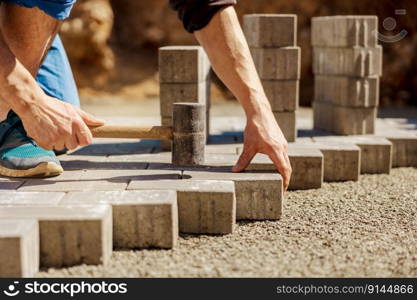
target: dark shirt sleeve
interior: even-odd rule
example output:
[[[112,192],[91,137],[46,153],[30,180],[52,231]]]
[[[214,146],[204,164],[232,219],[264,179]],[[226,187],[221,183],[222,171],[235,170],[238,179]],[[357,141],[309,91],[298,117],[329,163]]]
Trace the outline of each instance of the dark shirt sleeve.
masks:
[[[169,0],[171,7],[178,12],[178,16],[183,23],[184,27],[187,31],[191,33],[198,30],[203,28],[209,23],[212,18],[218,11],[224,7],[236,4],[236,0]]]

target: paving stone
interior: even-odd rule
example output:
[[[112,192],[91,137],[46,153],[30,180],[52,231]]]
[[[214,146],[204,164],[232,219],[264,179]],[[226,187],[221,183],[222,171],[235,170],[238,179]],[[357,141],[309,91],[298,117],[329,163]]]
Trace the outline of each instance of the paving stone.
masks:
[[[385,118],[383,119],[378,117],[376,125],[377,134],[381,133],[387,133],[385,132],[392,133],[394,130],[397,134],[397,132],[401,131],[401,133],[408,132],[406,133],[417,134],[417,121],[409,119],[403,118],[394,118],[396,119]]]
[[[181,176],[179,171],[167,171],[161,172],[150,170],[142,170],[140,169],[136,170],[104,170],[90,171],[84,172],[79,181],[84,181],[90,184],[85,188],[81,191],[91,190],[89,191],[110,191],[125,190],[129,182],[133,180],[143,180],[150,181],[148,180],[173,179],[177,179]]]
[[[62,267],[83,264],[97,265],[108,262],[112,252],[112,220],[111,207],[104,205],[86,206],[30,206],[0,207],[0,219],[34,219],[39,221],[40,241],[40,262],[42,267]]]
[[[179,102],[184,102],[199,103],[207,105],[208,97],[208,89],[210,88],[209,81],[196,83],[164,83],[160,84],[160,112],[161,116],[166,117],[172,117],[173,108],[173,104]]]
[[[361,174],[389,174],[392,166],[392,143],[388,140],[384,138],[372,136],[351,136],[347,137],[335,136],[329,136],[325,137],[314,137],[313,139],[318,142],[327,141],[347,143],[353,143],[361,148]]]
[[[38,179],[40,178],[27,179],[23,185],[19,187],[18,192],[58,192],[75,191],[87,189],[90,185],[90,182],[79,181],[81,176],[84,171],[82,170],[68,170],[63,173],[59,176],[50,178],[46,178]]]
[[[266,95],[268,99],[271,104],[272,110],[276,112],[290,112],[294,111],[298,108],[299,102],[299,80],[263,80],[262,82]]]
[[[236,205],[236,216],[237,220],[275,220],[280,219],[282,212],[283,190],[282,178],[279,174],[275,173],[247,172],[239,173],[232,173],[230,167],[213,167],[211,168],[205,168],[190,170],[185,170],[183,177],[192,180],[196,179],[205,180],[220,180],[233,181],[235,185]]]
[[[21,186],[18,191],[50,192],[64,192],[87,191],[125,190],[130,179],[140,170],[118,170],[94,170],[80,171],[74,174],[74,176],[68,179],[62,179],[58,176],[55,180],[33,179],[28,179],[23,186]]]
[[[85,147],[79,149],[72,153],[75,155],[86,156],[94,156],[113,155],[132,154],[136,154],[151,153],[155,147],[150,145],[143,141],[138,141],[132,142],[132,139],[120,139],[112,142],[108,139],[100,139],[98,142]]]
[[[146,154],[130,155],[112,156],[108,156],[105,161],[116,162],[123,165],[126,163],[140,164],[138,165],[141,166],[144,164],[147,166],[147,164],[152,162],[171,163],[172,157],[171,153],[169,152],[155,152],[157,153]],[[142,168],[137,168],[140,169],[144,169]]]
[[[296,113],[294,112],[274,112],[274,115],[276,120],[282,131],[288,142],[295,142],[295,141],[297,137],[296,117]]]
[[[363,48],[359,47],[349,48],[318,48],[320,47],[313,48],[313,73],[317,75],[337,75],[361,77],[372,76],[382,76],[382,67],[383,51],[381,45],[374,48]]]
[[[227,111],[232,110],[241,116],[217,116],[211,120],[211,133],[213,134],[220,135],[226,132],[232,132],[243,131],[246,125],[246,121],[243,109],[244,108],[233,106],[225,110]],[[219,107],[214,106],[213,108],[216,110],[216,114],[218,114],[225,111]]]
[[[323,182],[324,176],[324,161],[323,154],[317,149],[307,149],[304,147],[300,147],[297,145],[289,143],[288,154],[293,171],[288,189],[295,190],[316,189],[321,188]]]
[[[126,169],[146,169],[147,165],[146,161],[135,161],[133,160],[127,161],[119,158],[134,157],[139,157],[142,155],[146,156],[148,153],[144,154],[129,154],[119,155],[113,154],[109,156],[104,155],[102,156],[94,156],[72,155],[67,155],[61,160],[61,164],[65,171],[72,170],[103,170]]]
[[[59,156],[59,159],[64,170],[79,170],[90,169],[103,168],[104,164],[103,162],[106,160],[106,155],[100,155],[102,156],[97,155],[93,156],[87,155],[80,155],[70,154],[72,155],[67,155]]]
[[[114,168],[113,170],[103,169],[76,171],[68,171],[63,173],[63,177],[59,176],[54,179],[28,179],[22,187],[20,187],[18,191],[47,192],[65,192],[88,191],[100,191],[125,190],[129,182],[134,178],[142,178],[146,179],[146,175],[149,175],[150,179],[154,177],[152,172],[142,169],[137,169],[127,166],[130,168]],[[129,162],[126,162],[122,165],[129,165]],[[148,166],[148,162],[143,164]]]
[[[386,133],[379,133],[377,136],[384,137],[392,143],[392,167],[396,168],[399,167],[417,167],[417,134],[411,134],[407,132],[403,132],[397,131],[398,132]]]
[[[358,46],[365,47],[376,47],[378,43],[378,38],[377,34],[378,30],[378,16],[332,16],[330,17],[316,17],[312,18],[312,45],[316,47],[339,47],[346,48]]]
[[[361,151],[359,147],[355,145],[351,144],[335,143],[317,143],[318,149],[323,153],[324,161],[324,181],[328,182],[345,181],[358,181],[361,168]]]
[[[0,206],[40,206],[53,205],[57,205],[60,201],[65,195],[65,193],[55,192],[24,192],[10,191],[0,192]]]
[[[128,184],[132,177],[142,173],[143,170],[87,170],[85,173],[84,171],[77,182],[85,183],[81,190],[76,188],[69,191],[104,191],[125,190]]]
[[[207,55],[201,46],[169,46],[167,47],[163,47],[159,49],[159,77],[161,83],[193,83],[206,81],[210,75],[210,64]]]
[[[222,144],[218,145],[206,145],[205,152],[208,154],[237,154],[237,148],[243,146],[240,144],[229,144],[231,145],[223,144],[225,145]]]
[[[311,137],[304,136],[306,137],[298,137],[296,143],[297,144],[309,144],[313,143],[313,138]]]
[[[324,166],[324,181],[327,182],[350,181],[356,181],[359,179],[361,158],[361,151],[359,147],[352,143],[346,143],[326,141],[320,142],[301,142],[297,140],[296,148],[304,147],[308,149],[318,149],[323,154]]]
[[[296,46],[297,42],[297,15],[281,14],[250,14],[244,16],[244,26],[243,26],[247,41],[250,47],[271,48],[275,48],[291,46]]]
[[[173,166],[170,162],[169,164],[159,163],[155,163],[155,165],[160,164],[161,168],[157,168],[144,170],[138,170],[131,174],[127,174],[126,176],[128,179],[129,183],[132,181],[160,182],[160,184],[166,180],[176,180],[182,178],[182,174],[181,167]]]
[[[330,104],[318,101],[314,101],[312,104],[313,110],[313,121],[314,125],[313,125],[315,130],[324,130],[330,132],[333,130],[334,126],[333,127],[334,119],[334,106]]]
[[[341,135],[356,135],[375,134],[375,125],[377,114],[377,108],[370,108],[348,107],[339,106],[332,104],[316,101],[313,102],[314,116],[314,129],[321,129]]]
[[[261,79],[272,80],[299,80],[301,71],[301,49],[298,47],[285,47],[281,48],[251,48],[251,52],[258,72]]]
[[[293,143],[289,143],[288,153],[293,172],[290,182],[289,187],[290,190],[295,190],[316,189],[322,186],[324,174],[324,162],[323,154],[317,148],[311,147],[307,147],[303,144]],[[246,170],[251,171],[278,172],[275,166],[268,156],[261,154],[257,154],[249,165]],[[221,157],[220,155],[214,156],[207,157],[207,161],[213,165],[220,165],[221,159],[225,160],[229,159],[230,162],[237,161],[238,157],[226,156]],[[241,154],[243,148],[237,149]]]
[[[317,75],[315,78],[315,101],[330,103],[341,106],[354,107],[377,107],[379,103],[379,92],[380,88],[379,83],[379,77],[375,76],[371,77],[360,78],[343,76],[329,76]]]
[[[163,190],[173,190],[177,191],[178,210],[179,220],[179,229],[181,233],[204,234],[228,234],[234,231],[236,216],[236,201],[234,189],[234,185],[232,181],[207,180],[166,180],[162,182],[134,180],[128,186],[128,190],[144,190],[148,189]]]
[[[17,181],[13,180],[10,180],[6,181],[0,181],[0,190],[1,192],[5,191],[16,190],[25,182],[22,180]]]
[[[375,134],[375,123],[377,116],[377,108],[355,108],[338,106],[334,106],[333,111],[334,115],[333,116],[334,123],[333,124],[333,130],[336,134],[345,135],[354,135]]]
[[[224,134],[215,135],[211,135],[208,140],[208,143],[212,145],[216,145],[233,144],[238,143],[237,133],[236,135],[232,134],[226,134],[222,133]]]
[[[85,205],[108,204],[112,206],[113,214],[113,242],[115,247],[131,249],[156,247],[157,248],[173,248],[177,244],[178,238],[178,214],[176,192],[172,191],[143,190],[139,192],[135,191],[114,191],[88,192],[69,193],[61,202],[62,205]]]
[[[37,220],[0,220],[0,277],[5,278],[34,277],[39,270],[39,228]]]

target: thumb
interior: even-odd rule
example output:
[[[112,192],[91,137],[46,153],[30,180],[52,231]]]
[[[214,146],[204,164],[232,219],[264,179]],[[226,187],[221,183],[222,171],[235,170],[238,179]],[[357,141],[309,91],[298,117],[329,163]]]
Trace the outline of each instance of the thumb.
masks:
[[[105,124],[105,121],[94,116],[80,109],[78,111],[81,117],[87,126],[101,126]]]
[[[238,161],[234,167],[233,167],[232,171],[237,173],[240,172],[241,172],[246,169],[247,165],[248,166],[255,155],[256,153],[253,152],[247,149],[249,148],[245,147],[244,146],[243,151],[238,160]]]

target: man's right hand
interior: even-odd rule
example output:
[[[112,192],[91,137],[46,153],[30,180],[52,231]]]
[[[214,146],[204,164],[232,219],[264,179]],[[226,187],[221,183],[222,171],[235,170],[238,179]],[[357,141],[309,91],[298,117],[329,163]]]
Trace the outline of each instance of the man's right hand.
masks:
[[[104,125],[104,121],[98,119],[92,115],[83,111],[77,107],[45,95],[41,100],[31,104],[29,108],[23,113],[19,114],[27,134],[36,141],[39,146],[47,150],[61,150],[65,148],[73,150],[79,146],[83,146],[91,144],[92,140],[92,134],[87,126],[99,126]]]

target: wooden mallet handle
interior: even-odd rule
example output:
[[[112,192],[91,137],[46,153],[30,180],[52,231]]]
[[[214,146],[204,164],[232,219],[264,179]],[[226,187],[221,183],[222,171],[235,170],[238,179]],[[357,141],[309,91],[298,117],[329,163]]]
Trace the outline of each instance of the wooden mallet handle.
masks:
[[[121,138],[144,139],[167,140],[172,140],[172,164],[185,167],[202,165],[204,163],[205,143],[206,139],[205,132],[205,117],[206,111],[204,105],[196,103],[174,103],[173,108],[173,127],[159,126],[152,126],[148,127],[136,126],[115,126],[107,125],[96,127],[90,127],[93,136],[97,138]]]
[[[94,137],[99,138],[111,138],[144,139],[167,140],[173,140],[173,131],[172,127],[162,126],[151,126],[147,127],[139,126],[123,126],[103,125],[105,126],[93,127],[89,127]]]

